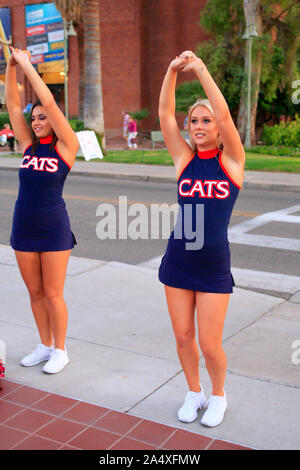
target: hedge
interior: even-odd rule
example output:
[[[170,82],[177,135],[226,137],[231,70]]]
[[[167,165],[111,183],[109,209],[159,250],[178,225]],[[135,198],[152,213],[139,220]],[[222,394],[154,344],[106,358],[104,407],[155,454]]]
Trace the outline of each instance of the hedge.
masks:
[[[286,122],[282,121],[280,123],[273,126],[264,125],[262,134],[261,139],[266,145],[284,146],[300,148],[300,118],[297,114],[295,120]]]

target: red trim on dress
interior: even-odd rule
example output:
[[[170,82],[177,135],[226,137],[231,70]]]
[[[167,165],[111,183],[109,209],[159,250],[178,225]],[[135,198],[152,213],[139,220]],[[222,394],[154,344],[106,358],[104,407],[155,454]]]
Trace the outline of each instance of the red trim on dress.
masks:
[[[44,138],[40,138],[40,143],[43,144],[47,144],[52,143],[53,139],[53,135],[50,135]]]
[[[56,151],[59,156],[69,168],[71,171],[71,167],[69,163],[64,159],[60,153],[57,148],[57,146],[54,147]]]
[[[23,153],[23,158],[26,151],[27,151],[30,146],[32,146],[32,142],[31,144],[27,146]]]
[[[198,155],[200,159],[208,159],[213,158],[221,151],[217,148],[213,149],[203,151],[199,151],[199,150],[196,152]]]
[[[223,171],[233,184],[239,189],[241,189],[241,185],[240,187],[232,178],[228,173],[224,166],[223,165],[221,159],[222,152],[220,152],[219,158],[219,162],[221,167]]]

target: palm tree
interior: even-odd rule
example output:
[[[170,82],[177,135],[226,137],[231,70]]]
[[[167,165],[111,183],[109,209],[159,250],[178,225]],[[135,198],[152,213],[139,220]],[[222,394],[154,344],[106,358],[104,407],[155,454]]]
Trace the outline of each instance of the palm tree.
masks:
[[[61,15],[66,22],[72,22],[76,30],[78,46],[78,50],[79,70],[84,72],[85,65],[84,60],[84,56],[83,21],[82,17],[84,0],[55,0],[56,8],[60,11]],[[80,72],[79,77],[79,110],[78,115],[79,119],[84,119],[84,99],[85,79],[84,81],[85,74]]]
[[[84,0],[55,0],[55,3],[57,8],[61,14],[64,19],[69,22],[72,21],[72,22],[76,22],[80,21],[82,13],[83,3],[84,5]]]
[[[100,47],[100,32],[99,9],[99,0],[85,0],[83,14],[84,36],[85,66],[85,88],[84,111],[84,122],[86,127],[95,131],[102,136],[102,147],[105,148],[103,107],[102,88],[101,60]]]
[[[102,148],[105,150],[104,125],[102,89],[101,68],[100,39],[99,4],[99,0],[55,0],[56,7],[67,22],[73,22],[76,28],[78,36],[79,56],[79,68],[81,72],[79,79],[79,117],[83,118],[85,128],[91,129],[102,136]]]

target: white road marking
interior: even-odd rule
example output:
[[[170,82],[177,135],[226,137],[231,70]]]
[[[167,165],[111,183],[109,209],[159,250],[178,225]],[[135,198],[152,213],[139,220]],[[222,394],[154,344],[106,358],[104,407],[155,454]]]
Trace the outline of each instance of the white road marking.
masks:
[[[231,271],[235,280],[237,287],[241,287],[256,288],[285,293],[293,294],[300,290],[300,277],[277,273],[248,269],[236,268],[232,267]],[[157,271],[159,267],[163,255],[155,257],[137,265],[139,267]]]
[[[247,269],[236,268],[232,267],[231,270],[236,283],[238,287],[258,288],[273,291],[288,293],[293,294],[300,290],[300,277],[296,276],[289,275],[270,272]]]
[[[234,243],[247,245],[264,247],[298,251],[300,251],[300,240],[291,238],[281,237],[277,237],[270,235],[263,235],[246,233],[267,223],[276,221],[288,223],[300,223],[300,216],[290,215],[300,210],[300,205],[296,205],[288,208],[277,210],[279,211],[274,211],[263,214],[229,228],[228,232],[228,236],[230,243]]]
[[[288,250],[300,252],[300,240],[291,238],[277,237],[270,235],[263,235],[246,233],[267,223],[275,221],[300,224],[300,216],[291,215],[294,213],[300,211],[300,205],[296,205],[276,211],[269,212],[258,216],[231,227],[228,231],[228,236],[230,243],[236,243],[246,245]],[[293,294],[300,290],[300,277],[289,275],[271,272],[248,269],[237,268],[231,267],[237,287],[257,288]],[[138,265],[142,267],[154,270],[158,270],[163,254]]]

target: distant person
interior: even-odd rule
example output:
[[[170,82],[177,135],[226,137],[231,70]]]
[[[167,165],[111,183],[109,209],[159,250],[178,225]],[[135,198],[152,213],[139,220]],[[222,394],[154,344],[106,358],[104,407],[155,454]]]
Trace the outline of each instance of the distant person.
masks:
[[[129,115],[128,111],[124,110],[123,109],[122,115],[124,116],[123,121],[123,137],[125,140],[128,148],[128,136],[129,134],[128,127],[130,115]]]
[[[4,127],[0,132],[0,141],[1,145],[5,145],[8,142],[10,150],[13,151],[14,151],[15,134],[11,128],[9,123],[5,123],[4,126]]]
[[[137,125],[133,118],[131,116],[129,119],[128,129],[129,133],[128,138],[128,147],[131,148],[137,148],[136,138],[137,134]]]
[[[29,114],[31,111],[32,105],[33,105],[31,100],[30,100],[26,107],[23,109],[23,112],[24,114],[27,113]]]

